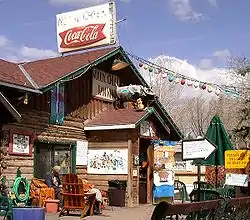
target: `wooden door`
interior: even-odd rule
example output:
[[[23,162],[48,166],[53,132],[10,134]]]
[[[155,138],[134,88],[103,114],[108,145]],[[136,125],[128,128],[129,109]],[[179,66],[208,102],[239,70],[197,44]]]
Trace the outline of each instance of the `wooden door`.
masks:
[[[147,179],[147,203],[152,203],[153,195],[153,172],[154,156],[154,147],[152,143],[148,148],[147,151],[148,162]]]

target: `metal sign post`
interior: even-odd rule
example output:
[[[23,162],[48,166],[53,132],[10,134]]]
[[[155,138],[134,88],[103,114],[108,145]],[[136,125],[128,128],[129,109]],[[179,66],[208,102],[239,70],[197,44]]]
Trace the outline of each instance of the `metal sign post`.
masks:
[[[197,162],[197,170],[198,176],[197,174],[198,188],[198,201],[202,200],[201,199],[200,189],[201,175],[201,168],[202,160],[206,159],[217,150],[217,146],[216,146],[206,138],[197,138],[199,139],[187,140],[183,140],[182,143],[182,160],[196,160]]]

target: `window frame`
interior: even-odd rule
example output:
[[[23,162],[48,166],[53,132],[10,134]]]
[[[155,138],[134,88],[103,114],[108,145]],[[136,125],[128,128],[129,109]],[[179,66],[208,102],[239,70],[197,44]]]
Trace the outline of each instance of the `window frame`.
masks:
[[[47,144],[48,150],[49,151],[52,158],[50,162],[50,164],[52,168],[54,163],[55,165],[54,158],[54,154],[55,150],[59,148],[60,150],[60,146],[67,146],[69,147],[70,155],[70,172],[74,174],[76,173],[76,142],[70,143],[59,143],[61,142],[53,143],[39,142],[35,142],[34,145],[34,163],[33,176],[37,178],[38,178],[37,175],[36,171],[37,165],[37,149],[39,146],[39,144]]]

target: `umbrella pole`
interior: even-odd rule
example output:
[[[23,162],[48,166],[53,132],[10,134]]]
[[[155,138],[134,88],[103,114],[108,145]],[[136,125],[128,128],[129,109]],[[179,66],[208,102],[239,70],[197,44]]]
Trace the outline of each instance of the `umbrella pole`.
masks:
[[[199,163],[197,166],[197,170],[198,176],[197,174],[198,188],[198,201],[201,201],[200,188],[201,174],[201,166]]]
[[[218,184],[218,168],[217,164],[215,168],[216,180],[216,186],[215,184],[217,190]]]

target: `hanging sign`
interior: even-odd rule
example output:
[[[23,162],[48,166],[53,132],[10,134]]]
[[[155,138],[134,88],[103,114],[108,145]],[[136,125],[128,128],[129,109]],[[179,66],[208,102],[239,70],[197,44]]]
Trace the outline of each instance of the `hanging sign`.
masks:
[[[86,166],[88,162],[88,142],[86,141],[77,141],[76,152],[76,165],[79,165]]]
[[[116,10],[114,1],[104,4],[82,9],[69,12],[63,13],[56,15],[56,19],[58,52],[60,53],[83,49],[98,47],[98,46],[111,45],[116,43]]]
[[[248,177],[249,179],[248,175],[244,174],[233,174],[229,173],[231,174],[226,174],[226,179],[225,183],[228,185],[235,186],[247,187],[248,185]]]
[[[120,84],[120,80],[118,76],[113,74],[107,73],[103,71],[97,69],[93,69],[92,77],[93,75],[92,84],[92,96],[95,98],[100,99],[106,101],[114,101],[116,94],[116,89],[119,84]]]
[[[153,127],[153,123],[149,121],[143,121],[140,125],[140,134],[141,136],[150,137],[154,137],[155,135],[155,133]]]
[[[216,149],[216,146],[206,138],[201,138],[203,139],[184,140],[182,142],[182,159],[185,160],[204,159],[208,158]]]
[[[225,168],[228,169],[244,169],[246,168],[248,163],[250,160],[250,150],[228,150],[226,151],[225,152]]]

